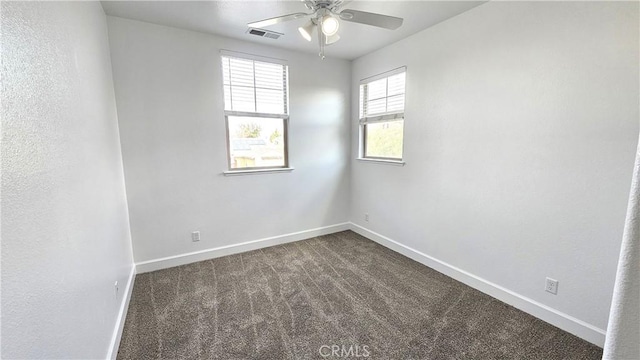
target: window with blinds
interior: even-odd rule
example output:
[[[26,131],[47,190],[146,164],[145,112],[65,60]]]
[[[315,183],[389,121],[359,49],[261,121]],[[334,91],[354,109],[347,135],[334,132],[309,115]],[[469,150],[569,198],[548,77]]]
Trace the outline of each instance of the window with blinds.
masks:
[[[227,130],[229,171],[242,170],[280,168],[288,168],[287,139],[288,119],[288,65],[281,63],[271,62],[255,56],[229,55],[223,53],[221,57],[223,78],[224,108]]]
[[[404,120],[406,68],[402,67],[364,80],[360,84],[360,93],[359,112],[361,135],[361,157],[367,158],[402,161],[403,152],[403,138]]]
[[[288,114],[287,91],[287,65],[278,64],[226,56],[222,56],[224,93],[225,99],[225,110],[230,111],[263,113],[268,114]]]

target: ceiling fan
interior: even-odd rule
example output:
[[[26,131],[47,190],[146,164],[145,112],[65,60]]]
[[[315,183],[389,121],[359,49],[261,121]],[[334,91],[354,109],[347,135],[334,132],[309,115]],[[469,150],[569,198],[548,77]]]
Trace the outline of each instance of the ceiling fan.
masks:
[[[314,29],[318,27],[318,36],[320,51],[319,56],[324,59],[324,49],[325,45],[331,45],[339,40],[338,30],[340,25],[339,19],[345,21],[369,25],[394,30],[401,26],[403,22],[402,18],[356,10],[348,9],[341,10],[341,8],[351,0],[302,0],[305,6],[310,12],[306,13],[300,12],[262,20],[247,24],[251,28],[261,28],[292,20],[309,17],[308,21],[305,25],[297,28],[304,39],[311,42]]]

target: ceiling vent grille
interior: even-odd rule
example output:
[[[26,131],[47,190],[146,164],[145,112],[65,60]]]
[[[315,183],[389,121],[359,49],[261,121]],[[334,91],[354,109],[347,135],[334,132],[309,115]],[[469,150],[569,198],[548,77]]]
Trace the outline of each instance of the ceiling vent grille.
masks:
[[[284,34],[272,31],[261,29],[248,28],[247,33],[252,35],[273,39],[277,39]]]

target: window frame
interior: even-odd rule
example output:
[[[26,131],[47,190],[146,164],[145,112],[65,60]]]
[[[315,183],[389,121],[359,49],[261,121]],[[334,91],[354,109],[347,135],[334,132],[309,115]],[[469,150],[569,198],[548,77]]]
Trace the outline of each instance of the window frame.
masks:
[[[360,142],[358,159],[362,160],[385,163],[393,163],[404,164],[404,128],[406,101],[406,66],[403,66],[360,80],[358,88],[359,92],[359,138]],[[366,95],[368,94],[366,87],[371,83],[383,79],[387,79],[392,76],[397,75],[405,72],[405,84],[403,94],[402,92],[404,104],[402,111],[394,111],[368,116],[364,113],[366,108],[365,104],[367,100]],[[395,121],[403,121],[402,141],[402,157],[398,158],[394,157],[370,156],[367,155],[367,125],[376,124],[391,123]],[[387,100],[391,97],[396,95],[389,96],[387,92],[384,98]],[[388,84],[386,90],[388,92]],[[366,88],[363,90],[363,85]]]
[[[227,153],[227,172],[255,171],[285,169],[290,169],[289,162],[288,149],[289,117],[287,114],[286,116],[274,114],[267,114],[270,115],[278,115],[276,116],[264,116],[264,113],[255,113],[235,112],[225,110],[225,125],[226,131]],[[268,118],[279,119],[283,121],[284,163],[282,166],[260,166],[236,168],[231,168],[231,141],[229,125],[229,117],[239,117],[262,118]]]
[[[286,171],[293,170],[289,162],[289,122],[290,118],[289,111],[289,67],[285,60],[225,50],[220,50],[220,69],[222,73],[222,78],[223,112],[225,120],[225,130],[227,153],[227,171],[222,172],[226,175],[230,175],[252,173],[264,173]],[[231,110],[227,110],[225,95],[225,87],[228,85],[224,83],[224,58],[234,58],[244,60],[253,61],[255,70],[255,62],[259,62],[283,66],[286,82],[284,92],[285,111],[281,114]],[[261,118],[278,119],[282,120],[283,132],[282,136],[284,143],[283,149],[284,157],[283,165],[279,166],[257,166],[236,168],[232,168],[231,155],[232,147],[229,120],[230,117]],[[254,95],[256,90],[255,81],[255,71],[253,76],[254,84]],[[230,96],[232,91],[232,85],[229,86]],[[257,99],[255,98],[256,104],[257,108]]]

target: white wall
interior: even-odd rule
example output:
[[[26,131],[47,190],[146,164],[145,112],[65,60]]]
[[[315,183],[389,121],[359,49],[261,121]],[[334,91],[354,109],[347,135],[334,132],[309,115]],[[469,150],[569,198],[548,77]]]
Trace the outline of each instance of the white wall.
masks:
[[[351,158],[358,156],[357,86],[360,79],[404,65],[408,66],[405,133],[405,167],[399,167],[354,161],[351,170],[351,220],[357,224],[509,290],[605,330],[622,235],[638,131],[639,108],[638,3],[606,2],[490,2],[385,48],[353,61]],[[543,291],[546,276],[560,280],[559,293],[555,296]],[[370,213],[370,221],[365,223],[363,213]]]
[[[350,129],[348,119],[350,103],[350,62],[341,60],[322,60],[315,56],[286,51],[211,35],[107,16],[116,91],[135,260],[140,262],[327,226],[348,221],[349,196],[348,191]],[[225,177],[222,173],[227,167],[227,157],[220,58],[220,48],[288,60],[290,80],[290,163],[296,170],[286,173]],[[195,230],[201,231],[201,242],[191,243],[190,233]]]
[[[103,358],[107,355],[126,284],[133,266],[125,189],[105,16],[99,2],[2,2],[2,242],[2,358]],[[114,283],[117,279],[121,293],[116,297]]]

